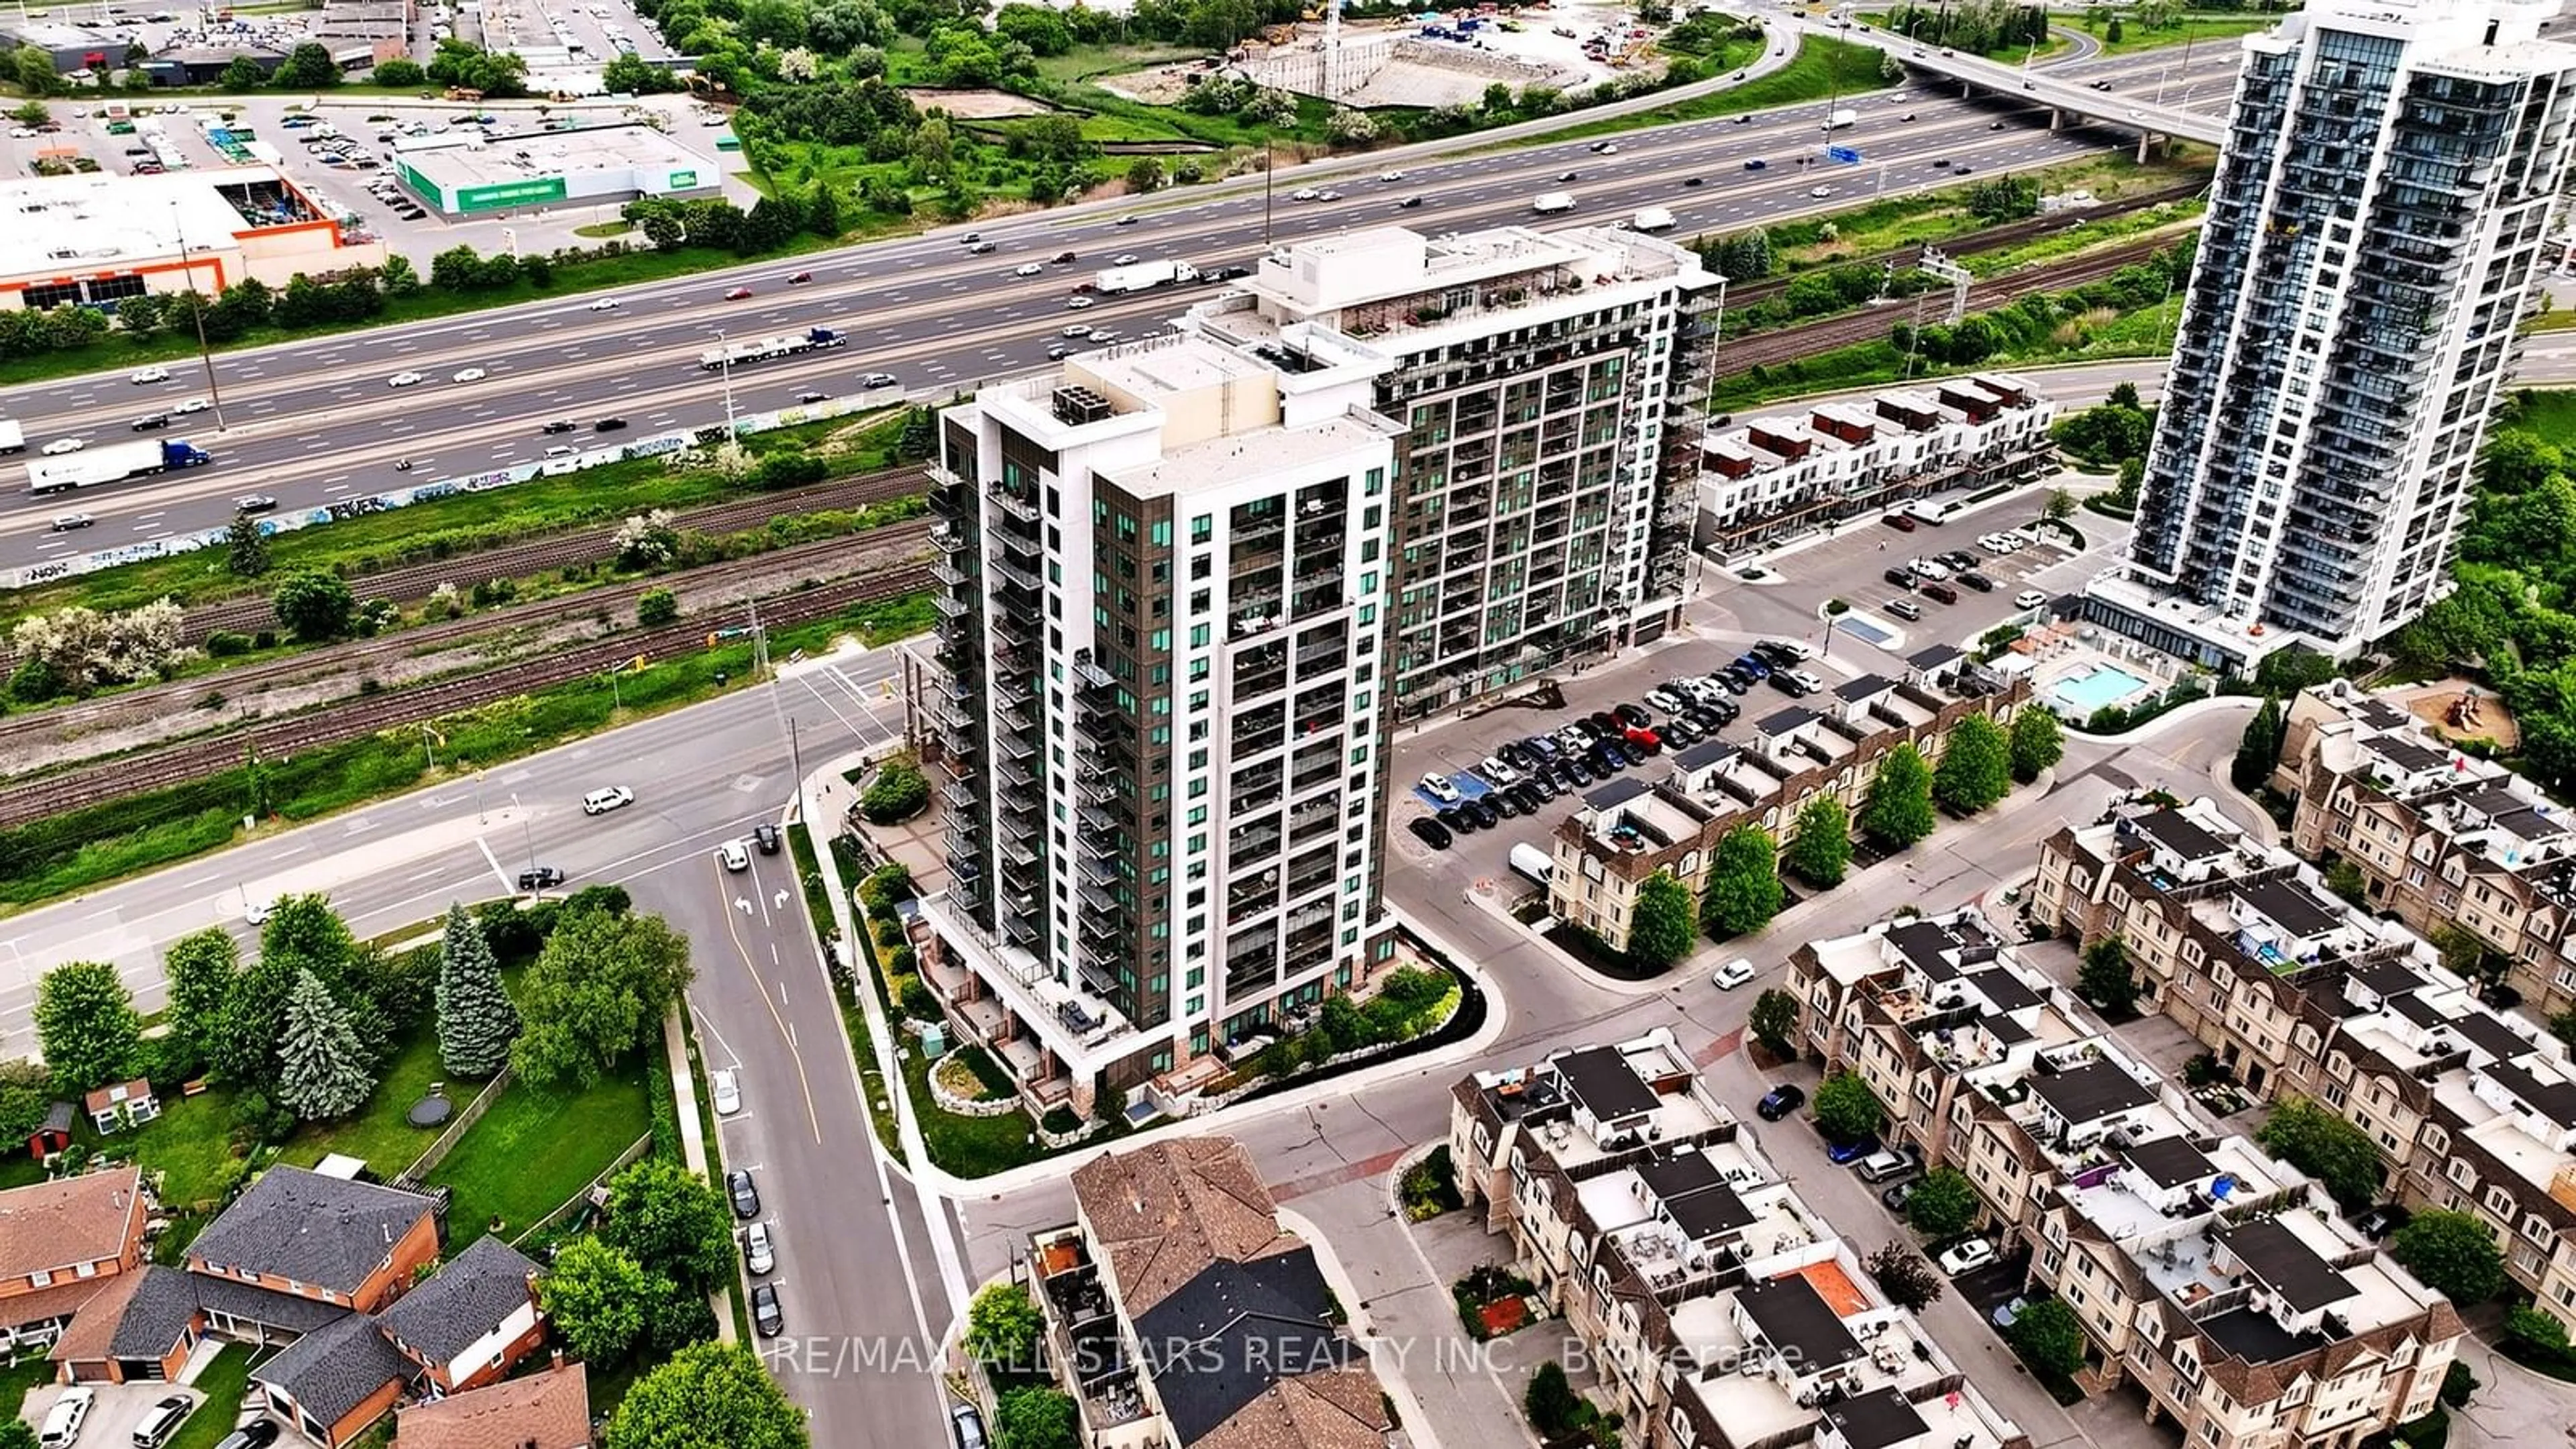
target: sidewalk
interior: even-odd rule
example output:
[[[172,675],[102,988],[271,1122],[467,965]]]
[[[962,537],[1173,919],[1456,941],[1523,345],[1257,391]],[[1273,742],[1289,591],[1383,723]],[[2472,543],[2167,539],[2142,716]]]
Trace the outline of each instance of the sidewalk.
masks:
[[[666,1055],[672,1079],[682,1155],[686,1168],[703,1178],[713,1179],[682,1015],[686,1002],[675,1003],[666,1013],[663,1026]],[[707,1296],[717,1325],[718,1341],[728,1344],[737,1341],[731,1287],[717,1288]]]

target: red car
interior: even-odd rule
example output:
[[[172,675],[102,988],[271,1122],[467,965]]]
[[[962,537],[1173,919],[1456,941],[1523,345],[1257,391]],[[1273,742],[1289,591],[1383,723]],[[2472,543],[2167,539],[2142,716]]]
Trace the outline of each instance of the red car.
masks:
[[[1658,733],[1650,727],[1636,726],[1627,728],[1624,732],[1624,738],[1650,755],[1659,754],[1663,743]]]
[[[799,271],[790,276],[787,280],[790,285],[795,285],[809,283],[813,280],[813,274],[809,271]]]
[[[725,300],[743,300],[751,298],[754,294],[751,288],[744,286],[739,286],[728,291],[725,295]]]
[[[1917,530],[1918,525],[1915,519],[1907,513],[1899,512],[1893,512],[1883,515],[1881,522],[1902,532],[1910,533]]]

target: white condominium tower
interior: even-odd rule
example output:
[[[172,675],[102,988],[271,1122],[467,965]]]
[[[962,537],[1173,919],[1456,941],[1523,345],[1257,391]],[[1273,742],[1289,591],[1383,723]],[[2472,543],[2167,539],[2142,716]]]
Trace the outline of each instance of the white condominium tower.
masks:
[[[2291,642],[2346,657],[2411,620],[2439,595],[2491,410],[2517,357],[2516,323],[2530,308],[2576,140],[2576,48],[2541,38],[2553,5],[2497,0],[2317,0],[2267,34],[2249,37],[2145,473],[2129,562],[2088,591],[2092,616],[2161,649],[2234,671]]]

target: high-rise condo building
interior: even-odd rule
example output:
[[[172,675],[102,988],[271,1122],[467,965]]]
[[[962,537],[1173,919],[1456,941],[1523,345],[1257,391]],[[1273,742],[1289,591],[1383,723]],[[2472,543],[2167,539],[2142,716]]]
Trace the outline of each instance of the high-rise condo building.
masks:
[[[923,903],[942,970],[967,969],[952,1005],[1030,1083],[1087,1107],[1098,1084],[1124,1091],[1268,1027],[1367,974],[1395,948],[1380,900],[1388,673],[1381,643],[1391,593],[1401,427],[1371,408],[1380,360],[1319,345],[1289,356],[1179,334],[1083,355],[1038,378],[992,387],[941,415],[939,679],[922,703],[944,804],[950,880]]]
[[[1438,238],[1388,226],[1289,244],[1269,253],[1239,289],[1192,310],[1187,324],[1224,343],[1270,346],[1291,357],[1317,347],[1379,361],[1374,408],[1403,424],[1393,510],[1393,615],[1385,682],[1394,718],[1409,720],[1480,697],[1566,661],[1656,636],[1676,619],[1687,577],[1719,280],[1687,249],[1655,237],[1606,227],[1547,232],[1512,226]]]
[[[2093,616],[2152,645],[2221,668],[2242,669],[2291,642],[2345,657],[2410,621],[2439,595],[2491,409],[2517,357],[2516,323],[2528,310],[2576,140],[2576,48],[2540,38],[2553,4],[2498,0],[2317,0],[2267,34],[2248,37],[2204,230],[2182,306],[2171,371],[2146,466],[2130,560],[2088,591]]]

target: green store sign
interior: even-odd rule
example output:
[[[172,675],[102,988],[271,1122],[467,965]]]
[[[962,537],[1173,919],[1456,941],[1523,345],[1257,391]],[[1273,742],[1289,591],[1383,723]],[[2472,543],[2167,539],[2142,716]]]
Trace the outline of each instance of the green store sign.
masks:
[[[457,209],[463,213],[512,206],[560,201],[567,195],[564,179],[559,176],[478,187],[461,188],[456,194]]]

